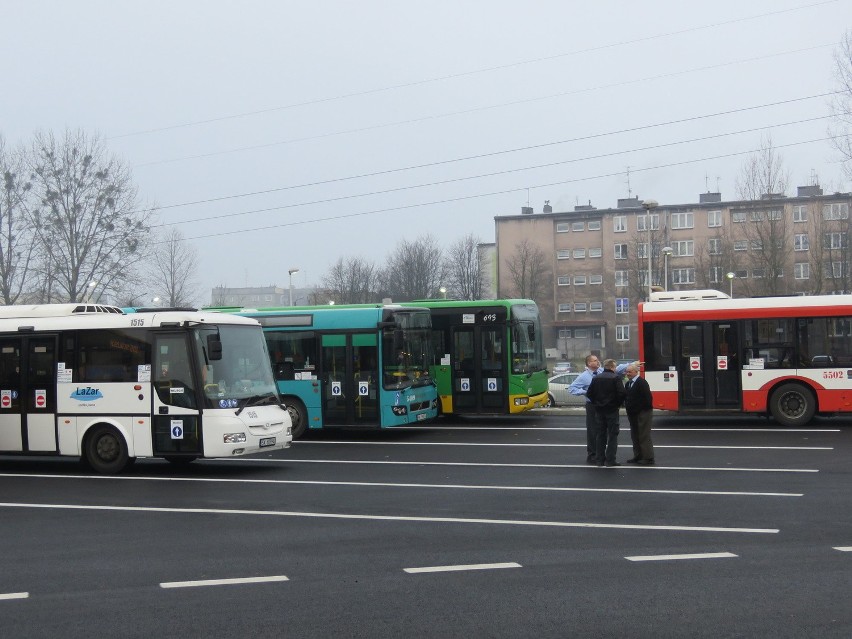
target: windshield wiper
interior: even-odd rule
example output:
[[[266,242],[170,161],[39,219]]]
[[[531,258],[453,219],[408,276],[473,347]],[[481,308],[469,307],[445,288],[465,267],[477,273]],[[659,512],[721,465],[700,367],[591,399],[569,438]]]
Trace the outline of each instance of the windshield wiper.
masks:
[[[271,403],[275,403],[281,405],[281,403],[278,398],[272,395],[257,395],[247,398],[245,401],[237,410],[235,414],[237,416],[246,408],[252,406],[259,406]]]

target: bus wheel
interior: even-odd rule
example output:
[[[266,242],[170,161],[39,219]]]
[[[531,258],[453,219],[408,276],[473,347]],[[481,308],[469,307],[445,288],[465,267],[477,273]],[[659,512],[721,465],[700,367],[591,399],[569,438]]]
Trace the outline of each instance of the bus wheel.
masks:
[[[548,393],[548,397],[547,401],[544,405],[544,407],[549,407],[547,408],[556,407],[556,404],[555,399],[552,394]]]
[[[117,473],[123,470],[129,463],[127,447],[123,437],[114,427],[104,425],[94,427],[87,437],[84,450],[86,460],[94,471],[107,474]]]
[[[804,386],[794,383],[787,383],[780,386],[773,392],[770,398],[770,410],[774,419],[783,426],[801,426],[809,423],[815,414],[816,406],[815,398],[812,392]]]
[[[285,398],[285,404],[292,423],[292,435],[293,439],[297,439],[303,436],[307,429],[308,416],[304,404],[296,398]]]

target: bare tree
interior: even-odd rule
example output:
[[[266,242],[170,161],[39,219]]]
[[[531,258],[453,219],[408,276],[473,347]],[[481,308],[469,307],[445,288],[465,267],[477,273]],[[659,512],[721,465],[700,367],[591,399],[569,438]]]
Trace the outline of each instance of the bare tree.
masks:
[[[346,258],[340,257],[332,267],[327,275],[322,278],[321,282],[323,290],[322,297],[333,300],[337,303],[368,303],[377,301],[377,270],[374,264],[360,257],[352,257]]]
[[[437,297],[439,289],[445,280],[445,263],[443,252],[434,237],[427,235],[410,242],[404,239],[392,253],[385,268],[381,272],[379,278],[384,294],[396,301],[407,301]]]
[[[26,172],[22,151],[7,151],[4,138],[0,135],[0,174],[2,178],[0,197],[0,302],[9,305],[17,303],[27,291],[23,290],[30,280],[30,272],[33,265],[36,244],[33,240],[32,228],[28,222],[27,209],[31,186],[25,176]]]
[[[831,105],[833,119],[833,123],[829,130],[833,145],[839,153],[844,172],[848,178],[852,179],[852,30],[848,30],[844,35],[839,47],[834,54],[834,67],[838,93],[833,97]]]
[[[183,236],[177,228],[171,227],[166,233],[162,240],[154,244],[151,259],[151,285],[153,290],[159,293],[164,305],[174,307],[195,305],[197,301],[197,282],[193,279],[196,275],[198,267],[197,250],[192,246],[187,244]]]
[[[44,301],[80,301],[88,296],[98,299],[105,293],[116,291],[133,271],[133,267],[145,254],[150,211],[141,210],[129,169],[115,157],[108,156],[103,143],[97,136],[88,137],[83,131],[67,131],[60,141],[51,134],[36,133],[29,159],[33,191],[38,201],[30,216],[41,254],[42,293]]]
[[[526,238],[517,245],[515,253],[507,259],[506,263],[513,288],[513,294],[520,298],[536,300],[546,295],[549,296],[552,288],[552,274],[549,263],[543,251]]]
[[[475,300],[481,298],[484,290],[485,276],[484,266],[481,261],[479,247],[482,239],[472,234],[468,234],[451,245],[447,252],[447,261],[446,266],[448,290],[453,298],[465,300]]]

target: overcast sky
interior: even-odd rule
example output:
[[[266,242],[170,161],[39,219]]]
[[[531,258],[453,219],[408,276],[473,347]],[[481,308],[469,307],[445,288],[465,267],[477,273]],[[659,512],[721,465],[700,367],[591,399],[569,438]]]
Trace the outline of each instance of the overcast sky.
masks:
[[[0,56],[3,66],[0,129],[10,147],[29,140],[34,132],[77,128],[104,136],[107,147],[131,167],[143,203],[159,206],[158,224],[174,224],[197,250],[201,267],[198,302],[209,303],[212,286],[288,286],[288,268],[299,267],[294,286],[316,285],[340,256],[362,256],[380,264],[400,239],[432,234],[448,244],[469,233],[494,241],[494,216],[518,213],[527,203],[539,212],[547,199],[557,212],[590,202],[600,208],[615,206],[618,198],[636,196],[666,204],[695,203],[703,191],[720,191],[724,200],[736,198],[736,178],[748,154],[769,134],[791,176],[789,193],[817,177],[826,191],[850,191],[826,137],[829,92],[835,89],[832,56],[852,19],[850,0],[719,0],[707,3],[662,0],[578,2],[574,0],[286,1],[0,0]]]

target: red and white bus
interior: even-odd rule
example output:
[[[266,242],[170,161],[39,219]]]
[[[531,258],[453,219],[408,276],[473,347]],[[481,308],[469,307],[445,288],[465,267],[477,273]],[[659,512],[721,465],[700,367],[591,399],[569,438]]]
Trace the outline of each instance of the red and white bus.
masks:
[[[652,293],[651,301],[639,305],[640,360],[644,362],[644,375],[652,389],[655,408],[688,414],[715,411],[767,413],[784,426],[806,425],[816,413],[852,412],[852,295],[799,296],[733,299],[717,291],[684,292]]]

